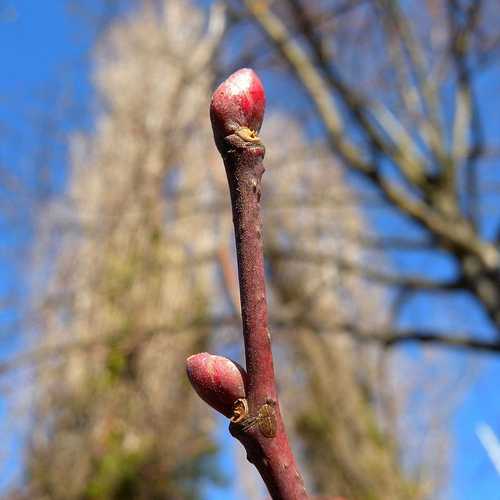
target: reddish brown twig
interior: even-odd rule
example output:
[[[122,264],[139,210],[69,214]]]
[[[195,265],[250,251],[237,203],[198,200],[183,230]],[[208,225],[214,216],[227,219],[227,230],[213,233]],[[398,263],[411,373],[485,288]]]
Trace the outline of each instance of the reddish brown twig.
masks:
[[[217,377],[213,375],[215,368],[211,368],[212,373],[199,375],[197,371],[205,369],[196,357],[188,359],[188,374],[197,391],[207,402],[220,411],[212,400],[220,401],[216,394],[224,394],[222,400],[227,401],[226,395],[235,393],[228,388],[238,386],[238,372],[245,387],[246,397],[239,397],[233,401],[231,417],[230,431],[246,448],[248,460],[257,467],[273,499],[295,500],[308,498],[285,432],[277,395],[268,321],[262,243],[262,226],[260,213],[261,179],[264,172],[263,160],[265,149],[258,135],[262,122],[265,104],[265,95],[261,82],[252,69],[240,69],[218,87],[212,98],[210,112],[216,145],[223,159],[229,184],[235,231],[247,376],[245,381],[242,372],[220,367]],[[220,380],[223,372],[227,378],[226,382]]]

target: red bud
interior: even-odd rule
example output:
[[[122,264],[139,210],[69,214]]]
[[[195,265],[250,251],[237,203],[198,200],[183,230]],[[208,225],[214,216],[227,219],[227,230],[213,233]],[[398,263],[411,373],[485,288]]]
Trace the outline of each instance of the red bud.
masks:
[[[189,357],[186,362],[187,374],[193,387],[201,398],[212,407],[229,418],[232,416],[233,404],[237,399],[246,397],[246,392],[245,388],[246,380],[246,372],[239,364],[227,358],[207,353],[199,353]]]
[[[245,127],[255,132],[259,131],[262,123],[265,106],[265,92],[259,77],[252,69],[243,68],[230,75],[215,91],[212,97],[210,109],[210,115],[215,139],[217,141],[235,132],[241,127]]]

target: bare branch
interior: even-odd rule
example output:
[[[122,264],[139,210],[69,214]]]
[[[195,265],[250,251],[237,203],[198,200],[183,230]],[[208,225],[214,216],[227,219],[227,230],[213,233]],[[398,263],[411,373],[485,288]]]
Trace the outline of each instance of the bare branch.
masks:
[[[25,352],[5,361],[0,362],[0,376],[6,375],[16,370],[28,367],[35,367],[41,363],[49,362],[58,358],[66,356],[78,351],[86,351],[101,347],[110,347],[123,340],[121,332],[112,332],[114,333],[103,335],[96,335],[88,337],[71,339],[73,340],[49,345]],[[188,331],[197,328],[220,328],[226,326],[237,326],[241,324],[240,318],[235,315],[229,315],[204,319],[200,319],[173,327],[171,324],[161,324],[134,335],[134,344],[142,343],[158,335],[167,335],[172,336],[183,335]]]
[[[479,193],[476,165],[476,161],[482,148],[482,127],[477,104],[474,98],[469,58],[469,53],[472,35],[476,29],[480,20],[482,0],[475,0],[466,8],[464,13],[456,0],[448,0],[448,22],[450,34],[450,54],[455,67],[457,78],[454,109],[452,143],[452,157],[455,164],[465,163],[466,185],[466,191],[468,198],[467,216],[476,227],[478,223],[477,201]],[[462,22],[458,19],[462,17],[466,18]]]
[[[295,43],[291,39],[285,27],[274,14],[270,12],[267,2],[256,2],[252,0],[245,0],[245,4],[249,11],[253,15],[269,37],[291,65],[310,94],[325,124],[333,144],[340,154],[347,162],[358,170],[367,173],[373,169],[359,153],[357,149],[343,134],[343,121],[339,110],[331,98],[330,91],[324,80],[317,72],[304,51]]]
[[[458,290],[463,287],[463,283],[461,279],[446,281],[437,281],[416,276],[406,276],[389,274],[366,266],[362,263],[349,261],[341,257],[335,255],[323,253],[311,253],[292,250],[288,251],[276,250],[270,250],[271,258],[301,261],[300,262],[323,265],[324,264],[330,264],[342,272],[356,274],[376,283],[389,286],[403,287],[407,289],[427,291],[445,292],[446,291]]]
[[[351,324],[341,324],[339,329],[344,331],[355,339],[360,340],[379,343],[387,347],[392,347],[399,344],[413,342],[438,345],[440,346],[495,354],[500,352],[500,342],[494,341],[481,340],[475,337],[473,333],[449,332],[440,332],[432,330],[420,329],[411,329],[399,330],[395,329],[381,330],[371,332],[363,331],[356,326]]]
[[[364,159],[362,155],[344,135],[341,115],[331,97],[329,87],[320,75],[302,48],[292,40],[285,26],[271,11],[267,2],[256,2],[252,0],[245,0],[245,5],[271,41],[284,56],[297,76],[311,96],[320,116],[325,124],[333,146],[352,169],[361,173],[379,187],[386,200],[433,233],[441,246],[447,249],[451,247],[456,249],[457,253],[469,253],[478,257],[486,268],[496,268],[500,262],[500,256],[498,250],[488,243],[480,240],[470,226],[463,221],[455,220],[450,225],[450,220],[439,211],[435,210],[432,204],[427,204],[415,198],[386,178],[368,162]],[[424,182],[420,169],[411,159],[409,164],[402,150],[395,152],[383,142],[376,142],[383,152],[395,158],[401,168],[406,169],[407,177],[418,183]],[[345,100],[349,101],[352,94],[339,91]],[[358,107],[359,101],[355,100],[351,103],[351,107]],[[442,204],[443,196],[434,198]],[[361,124],[366,128],[367,121],[362,119]],[[362,115],[358,113],[356,117],[361,119]]]
[[[423,158],[416,143],[403,126],[390,112],[385,106],[380,103],[370,102],[360,96],[356,91],[345,84],[334,67],[331,60],[327,53],[322,40],[303,7],[298,0],[288,0],[312,49],[314,60],[322,72],[324,77],[330,86],[337,91],[342,100],[349,110],[359,123],[373,144],[381,151],[394,161],[405,177],[416,186],[425,186],[425,181],[423,163]],[[373,126],[369,115],[376,120],[378,127]],[[379,133],[378,128],[382,128],[383,134]],[[385,141],[383,135],[387,136],[388,143]],[[273,15],[269,10],[269,15]]]

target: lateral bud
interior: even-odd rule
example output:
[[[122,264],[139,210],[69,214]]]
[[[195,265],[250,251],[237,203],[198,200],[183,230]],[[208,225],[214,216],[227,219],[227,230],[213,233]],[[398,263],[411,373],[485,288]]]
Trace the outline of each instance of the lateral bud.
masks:
[[[229,418],[233,416],[234,405],[236,401],[246,398],[246,372],[239,364],[223,356],[212,355],[208,353],[199,353],[189,357],[186,362],[186,368],[188,377],[193,387],[200,397],[213,408]]]

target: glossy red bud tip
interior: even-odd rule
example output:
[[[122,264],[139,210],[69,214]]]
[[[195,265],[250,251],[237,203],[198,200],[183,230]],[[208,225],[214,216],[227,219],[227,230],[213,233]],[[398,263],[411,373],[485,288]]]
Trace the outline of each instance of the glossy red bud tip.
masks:
[[[189,357],[186,362],[187,375],[194,389],[203,400],[212,407],[229,418],[232,416],[233,404],[237,399],[246,397],[246,392],[245,388],[246,380],[246,372],[239,364],[227,358],[207,353],[199,353]]]
[[[263,86],[257,74],[251,69],[243,68],[230,75],[215,91],[212,97],[210,109],[210,114],[215,140],[219,140],[235,132],[243,126],[257,133],[261,129],[265,107],[265,94]]]

